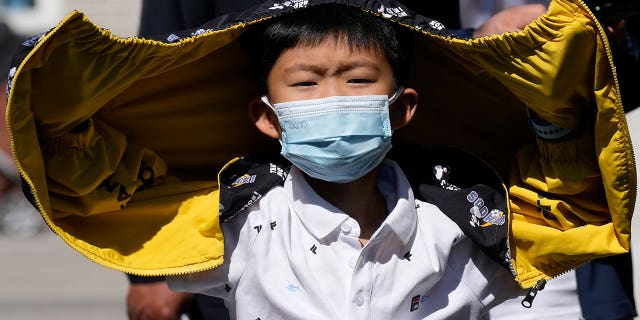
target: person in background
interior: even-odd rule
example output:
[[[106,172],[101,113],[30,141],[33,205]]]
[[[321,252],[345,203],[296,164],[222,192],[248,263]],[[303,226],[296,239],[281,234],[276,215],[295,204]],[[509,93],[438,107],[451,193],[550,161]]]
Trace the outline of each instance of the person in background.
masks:
[[[139,36],[144,37],[150,37],[161,34],[197,27],[214,18],[223,15],[233,12],[239,12],[245,10],[250,7],[265,2],[258,0],[240,0],[232,1],[202,0],[191,0],[187,1],[173,0],[143,0],[142,5],[141,18],[139,32]]]
[[[436,8],[429,2],[417,0],[406,0],[401,2],[417,13],[434,18],[445,25],[457,37],[470,39],[490,35],[521,30],[528,24],[546,12],[550,0],[484,0],[480,1],[474,0],[466,0],[441,2]]]
[[[22,193],[20,176],[12,157],[9,136],[7,131],[4,116],[0,122],[0,232],[11,237],[22,238],[28,238],[34,236],[44,229],[44,222],[39,216],[38,212],[31,206]],[[5,89],[7,76],[13,70],[9,70],[10,60],[21,41],[21,37],[17,35],[5,24],[0,22],[0,74],[2,75],[0,79],[0,88]],[[7,98],[3,90],[0,96],[0,110],[4,115],[6,110]]]

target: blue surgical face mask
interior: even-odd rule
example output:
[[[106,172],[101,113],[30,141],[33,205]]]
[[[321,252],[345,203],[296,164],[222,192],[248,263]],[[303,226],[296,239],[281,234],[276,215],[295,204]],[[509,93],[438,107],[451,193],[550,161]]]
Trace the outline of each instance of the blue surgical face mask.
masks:
[[[336,96],[327,98],[271,104],[266,96],[261,99],[276,112],[282,131],[281,143],[282,147],[281,154],[309,176],[326,181],[338,183],[346,183],[351,182],[372,171],[382,160],[391,147],[392,130],[389,117],[389,105],[393,103],[404,89],[400,87],[390,99],[385,95],[357,96]]]

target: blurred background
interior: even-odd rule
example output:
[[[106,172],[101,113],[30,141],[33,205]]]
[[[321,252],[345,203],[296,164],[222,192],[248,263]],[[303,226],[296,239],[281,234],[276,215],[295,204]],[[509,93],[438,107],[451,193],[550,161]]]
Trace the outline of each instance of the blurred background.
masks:
[[[142,4],[142,0],[111,0],[107,1],[85,0],[0,0],[0,22],[8,25],[13,32],[20,36],[33,35],[47,30],[54,26],[69,13],[74,9],[82,11],[90,17],[93,22],[101,26],[108,27],[114,34],[125,37],[136,35],[139,27],[140,13]]]
[[[142,2],[134,0],[0,0],[0,81],[3,90],[0,96],[0,105],[2,112],[0,132],[0,174],[6,179],[0,179],[0,260],[0,320],[62,319],[75,320],[85,319],[90,320],[127,319],[125,299],[129,282],[123,274],[98,266],[71,249],[45,226],[38,214],[23,198],[19,187],[19,180],[14,167],[4,123],[5,93],[5,82],[10,59],[15,49],[22,41],[30,36],[49,30],[74,9],[82,11],[96,24],[108,28],[115,34],[122,37],[134,36],[138,32]]]
[[[0,118],[0,320],[47,319],[126,319],[126,297],[128,282],[123,274],[96,265],[69,248],[59,238],[46,228],[38,214],[23,198],[19,186],[19,177],[14,167],[3,117]],[[10,59],[16,47],[29,36],[49,30],[73,10],[81,10],[97,25],[111,30],[115,35],[123,37],[135,36],[139,30],[142,0],[0,0],[0,82],[4,91],[5,81]],[[627,114],[637,156],[640,160],[640,109],[635,102],[629,109]],[[632,240],[636,301],[640,296],[640,238]],[[4,111],[7,96],[0,94],[0,110]],[[633,231],[638,232],[639,217],[633,219]]]

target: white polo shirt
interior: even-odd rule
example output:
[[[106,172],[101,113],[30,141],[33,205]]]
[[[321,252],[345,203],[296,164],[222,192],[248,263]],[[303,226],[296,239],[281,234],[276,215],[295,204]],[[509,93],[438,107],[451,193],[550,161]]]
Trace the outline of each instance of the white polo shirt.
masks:
[[[225,237],[226,262],[219,267],[205,272],[167,278],[172,290],[201,293],[223,298],[233,319],[477,319],[493,305],[521,293],[510,273],[491,260],[463,234],[459,228],[435,206],[415,199],[409,184],[401,170],[393,161],[385,160],[382,165],[379,186],[386,199],[389,215],[363,248],[359,243],[360,228],[357,222],[318,196],[308,184],[299,170],[293,167],[283,186],[271,190],[245,214],[241,214],[222,226]]]

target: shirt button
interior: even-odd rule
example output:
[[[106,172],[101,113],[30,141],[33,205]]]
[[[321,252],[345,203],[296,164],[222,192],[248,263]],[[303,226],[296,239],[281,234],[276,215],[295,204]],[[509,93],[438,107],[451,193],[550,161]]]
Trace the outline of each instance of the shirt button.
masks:
[[[356,263],[355,259],[351,258],[349,258],[348,261],[348,266],[353,269],[354,268]]]
[[[343,223],[341,226],[341,230],[345,233],[347,233],[351,232],[352,228],[352,226],[351,225],[347,223]]]
[[[357,306],[362,306],[364,303],[364,299],[363,295],[359,293],[360,294],[357,294],[355,298],[355,302]]]

